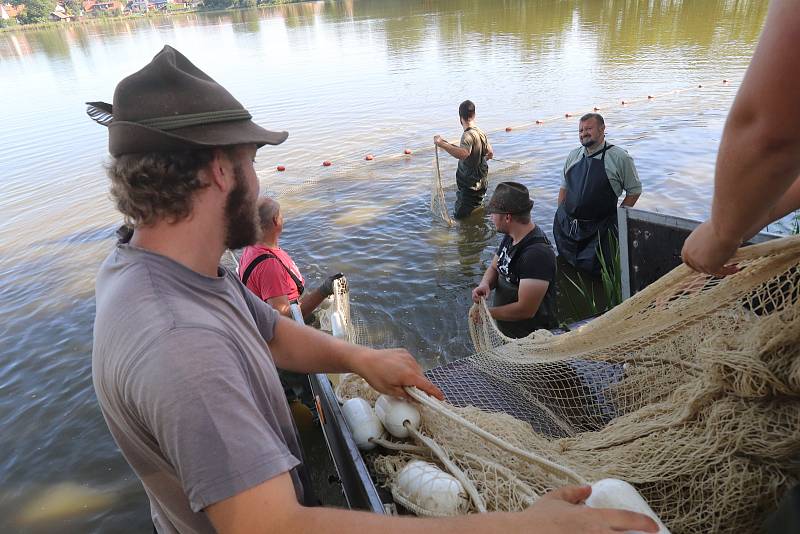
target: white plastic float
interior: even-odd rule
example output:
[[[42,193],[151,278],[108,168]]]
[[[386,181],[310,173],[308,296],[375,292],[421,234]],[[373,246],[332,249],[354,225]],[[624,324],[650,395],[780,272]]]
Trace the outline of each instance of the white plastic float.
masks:
[[[626,510],[640,513],[651,517],[659,526],[658,534],[671,534],[644,499],[631,484],[617,479],[602,479],[592,485],[592,492],[585,505],[595,508],[609,508]],[[645,534],[638,531],[629,531],[628,534]]]
[[[355,397],[345,402],[341,409],[343,415],[353,435],[353,437],[359,449],[368,450],[375,448],[376,444],[371,440],[380,438],[383,434],[383,428],[381,422],[376,416],[369,402],[359,397]]]
[[[334,312],[330,315],[331,327],[331,332],[334,337],[341,339],[347,339],[347,334],[343,320],[339,312]]]
[[[409,431],[404,424],[408,423],[415,430],[419,429],[420,421],[420,413],[416,408],[405,400],[385,395],[381,395],[377,400],[375,404],[375,414],[389,433],[394,437],[403,439],[409,437]]]
[[[392,488],[392,494],[395,500],[403,506],[416,514],[421,516],[440,517],[460,515],[466,513],[469,507],[469,499],[461,483],[455,478],[432,464],[417,460],[410,462],[400,471]]]

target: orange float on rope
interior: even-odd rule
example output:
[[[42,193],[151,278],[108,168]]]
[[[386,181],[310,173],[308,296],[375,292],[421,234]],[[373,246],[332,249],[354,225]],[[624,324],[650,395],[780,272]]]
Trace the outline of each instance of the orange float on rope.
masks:
[[[412,153],[413,152],[409,149],[405,149],[404,152],[405,155],[411,155]]]
[[[601,108],[597,106],[596,106],[592,109],[595,111],[599,111]]]
[[[327,167],[332,165],[332,162],[328,160],[326,160],[322,162],[323,167],[324,166]]]
[[[565,112],[565,117],[568,118],[572,117],[573,115],[571,113],[567,112],[566,114]]]
[[[650,99],[654,99],[654,96],[652,95],[648,95],[648,97],[646,98]]]
[[[285,166],[281,165],[278,165],[277,167],[277,171],[281,172],[285,171]]]
[[[723,79],[722,83],[725,84],[729,83],[728,82],[728,80],[727,79]]]
[[[367,161],[371,161],[375,158],[374,157],[372,154],[367,154],[365,157],[365,160]]]
[[[545,122],[542,120],[537,119],[535,122],[537,124],[542,124]]]
[[[621,100],[621,105],[626,105],[626,101],[625,100]]]
[[[512,131],[512,127],[507,127],[506,126],[505,131],[508,132]]]

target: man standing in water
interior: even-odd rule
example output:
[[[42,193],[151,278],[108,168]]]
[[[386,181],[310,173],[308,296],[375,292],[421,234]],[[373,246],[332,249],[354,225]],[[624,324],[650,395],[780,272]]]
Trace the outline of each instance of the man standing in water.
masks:
[[[603,256],[608,262],[613,253],[609,241],[609,234],[617,235],[617,202],[624,189],[626,195],[620,206],[633,207],[641,194],[642,186],[632,159],[625,150],[606,142],[604,118],[596,113],[588,113],[579,119],[579,137],[581,145],[569,154],[564,166],[561,186],[558,197],[558,205],[553,224],[553,232],[559,255],[571,265],[581,271],[597,276],[602,272],[597,249],[602,251]]]
[[[558,326],[555,309],[556,303],[555,285],[556,277],[556,258],[550,243],[542,231],[531,219],[532,202],[527,187],[517,182],[501,182],[497,187],[486,209],[497,231],[505,235],[490,266],[485,273],[480,283],[472,292],[473,301],[477,303],[480,298],[486,298],[491,290],[495,290],[493,305],[488,310],[502,333],[513,338],[525,337],[537,329],[552,329]]]
[[[434,136],[434,144],[459,160],[456,173],[457,195],[454,208],[454,219],[461,219],[466,218],[481,206],[488,184],[488,165],[486,161],[493,158],[493,150],[485,134],[475,123],[475,105],[471,100],[466,100],[459,105],[459,119],[464,131],[461,138],[459,146],[451,144],[438,135]]]
[[[258,147],[283,143],[288,134],[266,130],[252,122],[250,114],[231,94],[175,50],[166,46],[146,67],[117,84],[113,105],[92,102],[89,115],[109,129],[111,192],[117,206],[135,229],[129,242],[117,244],[101,267],[96,280],[96,313],[92,361],[93,383],[103,415],[120,449],[145,487],[157,533],[362,532],[366,533],[481,532],[488,531],[558,533],[629,530],[656,531],[656,525],[646,516],[618,510],[594,510],[578,505],[589,496],[590,488],[563,488],[524,512],[429,520],[408,519],[308,506],[310,498],[302,477],[301,450],[275,366],[295,372],[357,372],[380,392],[404,397],[403,386],[415,386],[441,399],[443,394],[425,378],[413,357],[403,349],[375,350],[347,343],[283,317],[247,290],[234,274],[218,267],[224,249],[248,246],[258,239],[256,204],[259,186],[253,163]]]

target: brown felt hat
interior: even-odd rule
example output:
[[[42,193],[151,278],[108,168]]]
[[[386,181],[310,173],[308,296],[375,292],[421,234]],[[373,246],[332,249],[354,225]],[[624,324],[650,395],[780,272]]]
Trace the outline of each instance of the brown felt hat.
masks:
[[[533,202],[529,195],[529,191],[525,185],[515,182],[501,182],[497,186],[490,200],[486,209],[487,213],[517,214],[530,212],[533,206]]]
[[[252,122],[250,113],[223,87],[199,69],[173,47],[165,46],[144,68],[122,80],[116,87],[112,105],[102,102],[87,102],[87,112],[91,118],[109,129],[109,152],[114,156],[133,153],[178,151],[249,144],[255,144],[260,147],[266,144],[277,145],[286,140],[288,133],[267,130]]]

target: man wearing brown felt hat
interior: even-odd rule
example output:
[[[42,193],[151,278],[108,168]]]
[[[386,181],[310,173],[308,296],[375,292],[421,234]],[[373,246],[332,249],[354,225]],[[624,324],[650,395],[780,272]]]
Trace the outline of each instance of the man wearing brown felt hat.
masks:
[[[253,243],[259,237],[256,204],[259,186],[253,163],[258,147],[282,143],[288,134],[266,130],[253,123],[247,110],[221,86],[172,48],[166,46],[149,64],[117,85],[113,104],[89,103],[89,116],[109,129],[111,195],[133,231],[112,250],[97,274],[92,372],[97,399],[113,437],[146,489],[157,533],[361,531],[368,532],[422,532],[435,527],[443,531],[484,532],[498,526],[509,532],[551,523],[554,511],[564,529],[541,532],[578,532],[589,524],[620,525],[629,531],[651,528],[648,518],[628,512],[586,509],[575,505],[589,494],[587,488],[567,488],[521,514],[497,514],[476,519],[419,521],[313,507],[302,466],[302,452],[275,366],[297,372],[357,372],[380,392],[404,397],[403,386],[415,386],[441,399],[443,393],[425,378],[413,357],[402,349],[375,350],[350,344],[284,318],[244,288],[236,275],[218,266],[223,250]]]
[[[499,329],[507,336],[515,338],[525,337],[537,329],[551,329],[557,327],[555,283],[556,277],[556,259],[552,246],[542,230],[530,220],[533,202],[525,185],[515,182],[501,182],[497,186],[486,210],[498,232],[505,234],[490,265],[479,284],[473,291],[473,300],[477,303],[494,289],[493,305],[488,311],[496,321]]]

